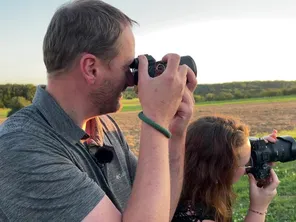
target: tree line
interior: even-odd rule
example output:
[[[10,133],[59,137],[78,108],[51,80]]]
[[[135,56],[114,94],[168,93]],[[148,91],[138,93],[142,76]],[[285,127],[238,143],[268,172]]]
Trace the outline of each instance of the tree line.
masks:
[[[33,98],[36,90],[36,86],[32,84],[7,84],[3,85],[0,85],[0,108],[9,108],[11,109],[8,115],[8,116],[12,114],[22,108],[32,103]]]
[[[296,81],[252,81],[250,82],[237,82],[218,84],[199,85],[194,93],[196,101],[212,101],[227,100],[238,99],[251,98],[268,97],[279,96],[292,95],[296,95]]]
[[[195,100],[196,102],[205,101],[216,101],[238,99],[251,98],[268,97],[279,96],[292,95],[296,95],[296,81],[251,81],[247,82],[236,82],[216,84],[199,84],[194,93]],[[124,99],[132,99],[137,97],[137,95],[133,89],[128,89],[124,94]]]
[[[296,95],[296,81],[252,81],[248,82],[236,82],[216,84],[199,84],[194,93],[195,100],[196,102],[205,101],[216,101],[238,99],[249,98],[268,97],[277,96],[292,95]],[[36,86],[32,84],[7,84],[3,85],[0,85],[0,108],[11,108],[11,114],[20,109],[32,103],[33,98],[36,90]],[[134,92],[133,88],[128,88],[124,93],[124,99],[130,99],[137,98],[137,94]]]

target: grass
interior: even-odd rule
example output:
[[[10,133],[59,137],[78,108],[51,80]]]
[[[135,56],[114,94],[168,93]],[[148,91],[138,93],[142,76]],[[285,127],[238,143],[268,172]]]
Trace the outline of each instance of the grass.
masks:
[[[241,99],[231,100],[219,101],[196,102],[196,106],[216,105],[238,104],[258,103],[262,103],[279,102],[284,102],[295,101],[296,103],[296,95],[291,95],[293,96],[283,96],[269,97],[259,98]],[[123,107],[121,111],[121,112],[138,111],[142,109],[138,98],[129,100],[125,99],[122,100]]]
[[[272,222],[279,222],[277,221],[285,222],[289,222],[296,221],[296,212],[295,208],[296,204],[296,160],[291,162],[281,163],[278,162],[274,168],[275,172],[276,172],[278,177],[281,182],[277,190],[278,191],[277,195],[273,200],[269,207],[267,216],[265,221]],[[233,214],[235,222],[242,221],[245,216],[248,209],[249,203],[249,185],[248,180],[245,175],[239,182],[235,184],[234,188],[238,196],[234,210],[234,214]],[[296,138],[296,129],[292,131],[283,131],[278,133],[278,135],[290,135]],[[256,136],[261,136],[260,134]]]
[[[141,105],[138,98],[133,98],[135,99],[129,99],[131,100],[125,99],[123,99],[122,102],[123,106],[121,110],[121,112],[125,112],[138,111],[142,109]]]
[[[138,111],[142,110],[142,108],[140,104],[135,104],[137,105],[123,105],[122,110],[121,108],[121,112],[127,112]]]

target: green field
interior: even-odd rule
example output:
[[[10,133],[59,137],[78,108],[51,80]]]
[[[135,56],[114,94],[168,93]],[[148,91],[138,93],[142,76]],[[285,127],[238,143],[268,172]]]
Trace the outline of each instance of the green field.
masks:
[[[272,202],[269,207],[267,216],[265,221],[272,222],[296,222],[296,208],[295,210],[296,202],[296,161],[291,162],[283,163],[276,163],[274,169],[277,174],[280,181],[281,181],[279,186],[277,190],[278,194]],[[234,222],[242,221],[246,214],[249,204],[249,184],[247,176],[244,176],[235,186],[235,190],[237,194],[237,199],[235,208],[234,213]],[[290,135],[296,138],[296,129],[293,131],[287,131],[279,132],[279,135]],[[266,133],[262,135],[267,135]]]
[[[291,95],[293,96],[282,96],[272,97],[260,98],[240,99],[234,100],[218,101],[214,101],[200,102],[196,103],[197,106],[214,105],[236,104],[241,104],[256,103],[260,103],[281,102],[295,101],[296,103],[296,95]],[[137,111],[141,110],[141,106],[138,98],[134,99],[128,100],[127,99],[123,99],[122,101],[123,107],[121,111],[124,112],[133,111]]]

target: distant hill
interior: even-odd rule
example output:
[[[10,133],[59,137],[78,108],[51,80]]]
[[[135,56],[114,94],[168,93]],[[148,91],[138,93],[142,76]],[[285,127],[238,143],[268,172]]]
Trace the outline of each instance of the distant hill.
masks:
[[[218,84],[199,84],[197,88],[194,93],[197,99],[203,100],[218,100],[247,98],[262,97],[266,97],[288,95],[296,95],[296,81],[253,81],[251,82],[237,82]]]
[[[247,98],[266,97],[288,95],[296,95],[296,81],[251,81],[249,82],[236,82],[216,84],[198,84],[198,86],[194,93],[196,101],[208,101],[223,100],[236,99]],[[134,92],[133,88],[129,88],[124,94],[124,98],[128,99],[134,98],[138,96]]]

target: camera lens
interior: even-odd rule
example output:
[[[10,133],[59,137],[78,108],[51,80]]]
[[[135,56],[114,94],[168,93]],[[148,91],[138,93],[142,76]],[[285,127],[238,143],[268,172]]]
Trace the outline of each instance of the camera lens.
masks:
[[[163,72],[165,69],[166,68],[164,64],[160,63],[158,64],[157,65],[156,70],[159,72]]]

